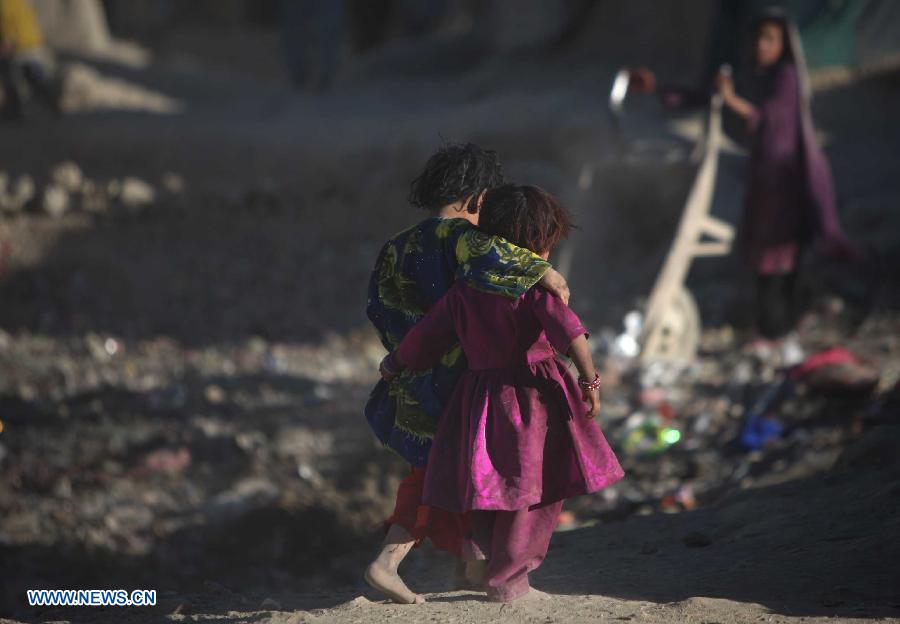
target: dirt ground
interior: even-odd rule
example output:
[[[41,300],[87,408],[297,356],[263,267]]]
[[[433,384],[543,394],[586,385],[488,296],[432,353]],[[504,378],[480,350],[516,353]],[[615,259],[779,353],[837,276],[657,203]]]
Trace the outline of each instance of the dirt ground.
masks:
[[[368,591],[344,587],[324,588],[312,593],[300,582],[295,589],[263,598],[243,596],[211,584],[203,594],[164,597],[158,611],[182,610],[168,621],[229,622],[410,622],[433,621],[570,622],[625,621],[656,623],[695,622],[816,622],[897,621],[900,605],[896,582],[900,568],[897,543],[900,464],[896,452],[900,427],[874,428],[847,451],[834,470],[823,476],[737,493],[705,509],[674,515],[660,514],[632,518],[626,521],[556,534],[545,563],[534,576],[533,585],[552,595],[548,599],[505,605],[485,602],[483,595],[465,591],[444,591],[453,564],[434,553],[418,553],[406,569],[410,584],[427,597],[425,605],[400,606],[381,602]],[[90,616],[90,622],[155,622],[161,615],[109,610]],[[70,612],[48,610],[40,620],[82,619]],[[252,607],[267,598],[276,602],[261,610]]]
[[[561,55],[544,59],[512,57],[429,77],[394,74],[342,84],[331,95],[309,96],[224,71],[161,63],[144,70],[78,58],[68,117],[0,126],[0,168],[13,182],[28,174],[39,191],[25,207],[0,214],[0,610],[1,622],[366,622],[370,621],[699,622],[900,621],[898,522],[900,436],[895,385],[900,374],[900,210],[900,125],[891,117],[900,102],[900,74],[888,74],[818,94],[816,114],[836,176],[847,231],[872,252],[867,264],[850,268],[813,264],[800,340],[807,353],[833,346],[851,347],[878,372],[878,388],[847,397],[804,388],[783,406],[784,437],[752,453],[734,447],[745,413],[778,376],[779,362],[747,353],[748,291],[733,259],[698,263],[689,280],[707,327],[698,361],[665,384],[664,408],[646,405],[640,371],[611,368],[602,425],[630,475],[619,487],[570,502],[571,521],[559,531],[533,585],[553,595],[548,601],[507,605],[489,604],[472,592],[448,592],[453,563],[425,546],[412,555],[403,573],[428,602],[415,608],[382,603],[360,582],[360,569],[379,541],[378,523],[389,510],[404,464],[376,445],[361,414],[382,351],[364,318],[365,286],[381,241],[420,216],[404,204],[407,185],[440,138],[480,141],[501,151],[509,179],[540,183],[565,198],[580,222],[572,280],[574,308],[588,320],[600,356],[608,351],[626,313],[645,296],[665,250],[694,169],[687,160],[702,113],[671,120],[649,100],[635,101],[625,125],[631,157],[617,153],[603,105],[611,70],[589,57]],[[22,602],[26,587],[157,587],[161,604],[153,610],[28,609]],[[657,409],[682,433],[680,444],[651,454],[630,448],[635,415],[655,417]],[[85,178],[61,216],[48,214],[42,193],[63,161],[75,162]],[[734,222],[739,208],[742,156],[726,153],[713,212]],[[574,189],[586,163],[596,172],[594,189],[581,196]],[[122,191],[132,176],[151,185],[152,200]]]

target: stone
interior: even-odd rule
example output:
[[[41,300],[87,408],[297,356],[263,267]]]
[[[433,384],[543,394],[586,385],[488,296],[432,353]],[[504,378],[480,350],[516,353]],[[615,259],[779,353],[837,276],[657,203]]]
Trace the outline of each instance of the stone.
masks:
[[[225,391],[221,386],[215,384],[211,384],[206,386],[204,393],[206,400],[213,405],[218,405],[224,403],[227,399],[227,395]]]
[[[183,193],[185,191],[186,185],[183,177],[178,174],[171,172],[165,172],[161,179],[161,185],[166,191],[174,195]]]
[[[121,191],[119,194],[119,199],[124,206],[131,208],[139,208],[154,202],[156,198],[156,191],[150,184],[136,177],[126,177],[121,184]]]
[[[54,168],[51,174],[51,178],[53,182],[61,187],[68,193],[75,193],[80,190],[84,181],[84,177],[81,170],[77,164],[71,161],[65,161]]]
[[[68,211],[70,204],[70,197],[68,192],[61,185],[54,183],[49,183],[44,190],[42,200],[42,209],[49,215],[56,218],[63,216]]]

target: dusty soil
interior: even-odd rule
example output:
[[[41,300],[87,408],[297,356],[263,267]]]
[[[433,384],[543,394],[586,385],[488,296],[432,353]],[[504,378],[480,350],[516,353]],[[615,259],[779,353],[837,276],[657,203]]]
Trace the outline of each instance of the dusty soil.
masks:
[[[383,604],[369,592],[338,585],[311,593],[303,582],[293,590],[267,597],[238,595],[218,586],[199,594],[167,596],[159,610],[182,609],[182,614],[168,616],[169,621],[256,622],[508,621],[563,622],[621,621],[646,622],[808,622],[899,621],[900,603],[896,582],[900,570],[898,494],[900,426],[876,427],[846,452],[836,468],[824,476],[736,493],[707,508],[677,515],[660,514],[556,534],[544,565],[534,576],[533,585],[551,594],[550,599],[501,605],[485,602],[481,594],[445,590],[451,562],[432,553],[418,553],[405,572],[412,586],[425,593],[428,602],[420,607]],[[108,611],[90,615],[91,621],[154,622],[161,615]],[[48,611],[40,615],[41,622],[80,616],[71,611]],[[253,609],[266,597],[277,601],[279,608]]]

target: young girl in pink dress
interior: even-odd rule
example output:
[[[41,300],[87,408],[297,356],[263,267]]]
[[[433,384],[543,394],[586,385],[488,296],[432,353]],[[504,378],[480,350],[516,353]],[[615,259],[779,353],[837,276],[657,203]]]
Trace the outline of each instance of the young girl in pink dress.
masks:
[[[576,315],[561,301],[540,289],[531,289],[516,300],[477,291],[460,281],[437,303],[382,363],[382,375],[389,378],[404,368],[429,369],[458,339],[467,356],[469,370],[463,374],[441,419],[433,443],[425,479],[424,501],[429,505],[457,512],[470,512],[471,529],[463,552],[466,560],[486,560],[483,582],[491,600],[510,601],[529,593],[528,573],[538,567],[545,556],[564,499],[599,490],[619,480],[624,473],[593,417],[598,413],[600,380],[591,360],[585,329]],[[570,229],[568,216],[553,196],[538,187],[506,185],[485,193],[479,229],[545,256]],[[571,357],[581,377],[576,382],[556,353]]]

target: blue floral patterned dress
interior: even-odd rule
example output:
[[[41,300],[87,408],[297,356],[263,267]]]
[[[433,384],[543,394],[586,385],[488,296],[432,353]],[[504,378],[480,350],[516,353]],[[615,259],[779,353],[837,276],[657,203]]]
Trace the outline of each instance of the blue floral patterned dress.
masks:
[[[503,239],[485,234],[463,219],[446,219],[434,217],[426,220],[392,237],[381,250],[370,280],[366,313],[374,325],[385,348],[392,352],[407,333],[450,288],[457,278],[463,280],[474,289],[515,299],[523,294],[540,280],[550,265],[531,251],[514,246]],[[406,371],[391,383],[380,381],[372,392],[365,408],[366,417],[379,440],[414,466],[425,466],[438,420],[467,362],[458,343],[447,351],[437,366],[427,371]]]

